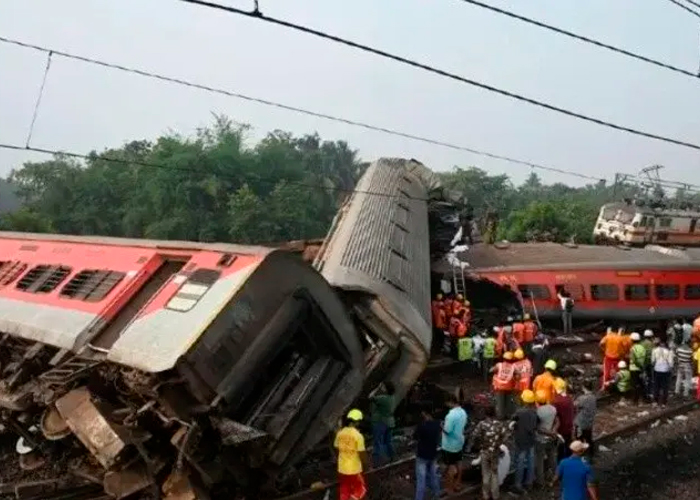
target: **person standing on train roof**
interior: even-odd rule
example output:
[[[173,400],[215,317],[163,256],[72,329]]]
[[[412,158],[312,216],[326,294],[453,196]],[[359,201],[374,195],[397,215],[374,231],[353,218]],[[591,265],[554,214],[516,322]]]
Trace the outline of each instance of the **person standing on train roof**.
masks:
[[[338,486],[339,500],[361,500],[365,498],[367,493],[366,485],[363,474],[363,470],[368,470],[370,466],[366,451],[364,438],[357,428],[364,417],[359,409],[353,409],[346,415],[344,427],[336,434],[334,446],[338,451]]]
[[[531,319],[530,315],[526,313],[523,318],[524,331],[523,338],[522,346],[527,357],[530,358],[532,354],[532,344],[538,332],[538,327],[536,323]]]
[[[622,341],[620,333],[608,327],[606,335],[601,339],[600,344],[601,348],[604,352],[603,372],[602,376],[601,387],[603,390],[606,386],[607,382],[611,380],[617,370],[617,366],[620,360],[620,345]]]
[[[573,319],[574,301],[569,292],[562,287],[559,290],[557,296],[560,302],[561,314],[562,314],[563,332],[564,335],[571,335],[573,331],[572,323]]]
[[[520,393],[531,388],[533,373],[532,362],[527,358],[526,358],[522,349],[518,349],[514,352],[515,366],[516,391]]]
[[[638,332],[633,332],[630,336],[633,343],[629,356],[630,362],[629,367],[631,375],[632,391],[632,400],[634,404],[638,404],[642,403],[646,395],[645,380],[645,376],[647,364],[647,350],[641,342],[641,337]]]
[[[554,386],[555,376],[554,374],[557,369],[557,363],[551,359],[544,364],[545,371],[534,379],[532,386],[534,392],[542,391],[546,396],[546,403],[551,404],[554,400],[556,393]]]
[[[542,332],[537,332],[531,347],[531,359],[533,363],[533,372],[535,376],[542,374],[544,370],[544,366],[545,362],[549,356],[549,342],[547,336]]]
[[[394,384],[390,381],[387,381],[382,384],[382,392],[371,397],[370,402],[370,414],[372,426],[373,446],[373,460],[376,465],[385,459],[389,461],[393,461],[395,454],[393,444],[392,433],[395,426],[394,412],[396,404]]]
[[[457,493],[461,488],[462,462],[465,440],[464,431],[468,421],[468,417],[466,411],[462,408],[454,395],[448,396],[447,405],[449,410],[443,423],[442,429],[441,446],[444,462],[447,467],[445,474],[445,489],[448,494]]]
[[[655,340],[653,331],[649,329],[644,331],[644,337],[642,344],[645,350],[645,373],[644,371],[646,396],[648,400],[652,400],[653,386],[653,367],[651,361],[651,355],[654,348],[654,342]]]
[[[496,338],[498,334],[498,327],[494,327],[492,332],[484,339],[482,359],[483,357],[482,370],[484,381],[487,381],[495,362],[497,355],[497,342]]]
[[[493,374],[492,383],[492,388],[495,395],[496,413],[498,418],[502,420],[508,418],[511,413],[513,404],[512,398],[515,387],[515,366],[513,362],[513,353],[507,350],[503,355],[503,360],[496,364],[492,369]]]

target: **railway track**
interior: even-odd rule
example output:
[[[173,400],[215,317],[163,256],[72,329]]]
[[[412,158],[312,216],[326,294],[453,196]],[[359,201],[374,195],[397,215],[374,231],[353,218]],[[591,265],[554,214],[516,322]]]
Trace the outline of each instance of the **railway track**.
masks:
[[[616,404],[618,399],[605,395],[598,398],[599,406],[597,421],[596,444],[610,446],[620,439],[637,433],[652,426],[657,422],[690,412],[698,408],[696,401],[679,401],[668,408],[654,408],[650,405],[639,406],[620,406]],[[411,454],[406,455],[391,463],[368,471],[365,475],[372,498],[390,499],[395,498],[405,498],[405,494],[411,495],[412,490],[404,492],[398,491],[395,485],[387,486],[399,477],[413,478],[415,457]],[[327,482],[291,495],[280,497],[276,500],[322,500],[334,497],[337,484],[333,482]],[[458,495],[450,498],[472,498],[471,495],[481,487],[477,482],[470,484]]]

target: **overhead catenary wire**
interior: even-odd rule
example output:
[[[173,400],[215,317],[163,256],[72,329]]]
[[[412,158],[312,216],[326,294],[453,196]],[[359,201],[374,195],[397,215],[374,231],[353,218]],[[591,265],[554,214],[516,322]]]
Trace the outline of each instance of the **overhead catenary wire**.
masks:
[[[699,18],[700,18],[700,12],[698,12],[686,5],[677,0],[667,0],[670,2],[685,10],[691,14]]]
[[[540,100],[529,97],[447,71],[432,66],[421,62],[398,55],[313,28],[282,19],[267,16],[256,10],[250,11],[202,0],[179,0],[179,1],[203,7],[215,9],[255,19],[301,32],[382,57],[450,79],[544,109],[609,128],[652,139],[693,149],[700,150],[700,144],[693,143],[629,127],[557,106]]]
[[[600,48],[662,68],[697,79],[698,75],[693,72],[659,60],[622,48],[579,34],[564,29],[517,13],[476,0],[458,0],[508,17],[576,40],[584,43],[591,44]]]
[[[696,7],[700,8],[700,3],[699,3],[695,0],[684,0],[688,3]]]
[[[30,144],[38,114],[44,93],[45,88],[51,64],[53,54],[50,50],[47,55],[47,60],[42,80],[37,97],[33,111],[32,117],[29,128],[26,140],[26,144],[27,148]]]
[[[603,178],[569,170],[548,166],[525,160],[515,158],[423,136],[347,118],[311,110],[249,95],[234,91],[214,87],[178,78],[152,72],[66,52],[8,38],[0,36],[0,42],[6,43],[79,61],[86,63],[130,73],[208,92],[235,98],[326,120],[345,124],[386,134],[476,155],[536,169],[570,176],[588,180],[599,181],[604,180]]]

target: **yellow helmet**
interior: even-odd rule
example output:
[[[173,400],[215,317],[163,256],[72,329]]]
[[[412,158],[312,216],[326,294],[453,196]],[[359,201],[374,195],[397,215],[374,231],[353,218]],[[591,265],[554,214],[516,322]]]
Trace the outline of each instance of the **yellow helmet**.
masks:
[[[353,421],[358,422],[362,421],[363,417],[363,416],[362,412],[358,409],[352,409],[348,412],[347,417],[347,419]]]
[[[458,301],[462,301],[464,297],[463,296],[462,294],[458,294],[456,297],[456,298]]]
[[[567,385],[566,381],[562,378],[558,377],[554,379],[554,386],[555,390],[558,394],[562,394],[566,391]]]
[[[524,403],[529,404],[531,404],[535,402],[535,394],[530,390],[524,390],[521,395],[521,399]]]
[[[469,300],[465,300],[464,305],[466,306],[470,306],[471,304]]]
[[[513,358],[513,353],[509,351],[506,351],[503,355],[503,359],[508,360],[512,360]]]
[[[548,399],[548,395],[546,391],[542,390],[537,390],[535,394],[536,399],[537,403],[542,404],[546,403]]]
[[[524,358],[524,354],[523,350],[519,348],[514,353],[514,355],[515,359],[520,360],[521,360]]]
[[[524,319],[525,320],[530,320],[530,316],[527,312],[526,315],[525,313],[523,317]]]
[[[443,299],[443,295],[442,293],[438,293],[436,296],[437,300],[441,300]]]
[[[547,361],[544,366],[547,370],[555,371],[557,368],[557,363],[553,360],[551,359]]]

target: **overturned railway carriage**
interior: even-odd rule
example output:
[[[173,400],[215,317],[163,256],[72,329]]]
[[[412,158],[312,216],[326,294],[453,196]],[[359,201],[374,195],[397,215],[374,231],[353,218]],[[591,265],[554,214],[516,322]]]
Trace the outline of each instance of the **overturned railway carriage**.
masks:
[[[428,216],[431,194],[437,186],[433,173],[416,160],[382,159],[371,164],[359,182],[357,188],[339,211],[323,244],[318,250],[314,265],[331,285],[342,291],[345,302],[352,313],[364,344],[366,369],[365,394],[382,382],[389,379],[395,384],[398,398],[404,397],[426,366],[430,351],[432,336],[430,313],[430,232]]]
[[[0,413],[4,427],[24,437],[24,452],[52,457],[88,449],[92,460],[76,459],[92,476],[103,478],[106,491],[120,498],[146,487],[169,490],[202,486],[208,490],[221,483],[245,484],[253,475],[250,471],[288,466],[328,433],[344,410],[362,391],[364,375],[363,349],[352,320],[339,298],[321,275],[290,252],[235,245],[0,233],[0,371]],[[187,480],[181,473],[186,470],[195,472]]]
[[[700,250],[690,248],[683,250],[650,245],[644,248],[633,248],[616,246],[573,245],[550,243],[506,243],[494,245],[477,245],[469,249],[463,258],[471,263],[473,276],[507,286],[519,294],[526,310],[537,314],[543,319],[560,320],[561,309],[557,293],[562,288],[570,293],[575,302],[573,314],[574,320],[593,321],[601,320],[646,323],[670,320],[679,317],[694,318],[700,311]]]

